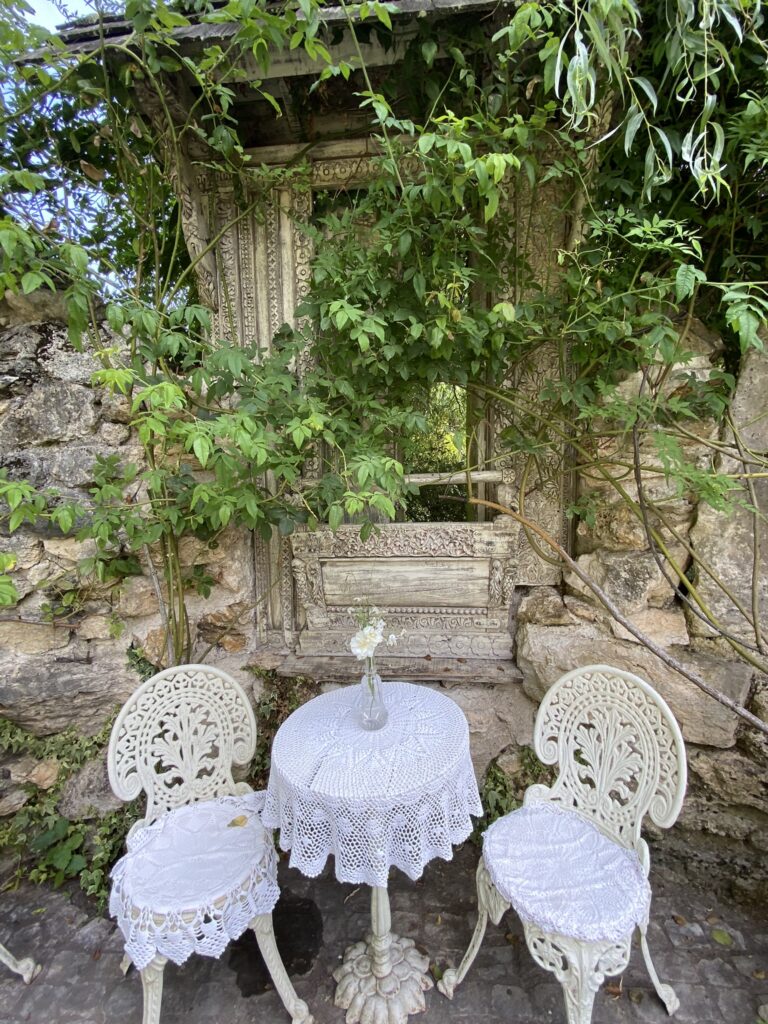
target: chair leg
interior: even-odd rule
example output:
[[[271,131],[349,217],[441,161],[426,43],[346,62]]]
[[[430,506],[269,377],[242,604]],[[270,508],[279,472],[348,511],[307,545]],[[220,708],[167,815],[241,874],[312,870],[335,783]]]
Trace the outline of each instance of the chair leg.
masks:
[[[271,914],[264,914],[254,918],[250,925],[255,934],[260,951],[280,997],[294,1024],[313,1024],[313,1018],[306,1003],[299,999],[290,980],[276,945]]]
[[[449,999],[452,999],[456,988],[463,980],[467,972],[475,959],[481,945],[486,929],[488,917],[487,913],[481,909],[479,913],[478,920],[471,940],[458,969],[447,969],[437,983],[438,990]]]
[[[640,934],[641,948],[648,972],[657,994],[664,1004],[669,1015],[674,1014],[680,1005],[678,997],[671,986],[660,981],[651,957],[647,941],[647,923],[640,927]]]
[[[143,990],[143,1015],[142,1024],[159,1024],[163,987],[163,972],[167,959],[157,954],[152,961],[140,973]]]
[[[485,932],[489,916],[494,924],[498,924],[509,905],[498,892],[492,882],[481,857],[476,874],[479,916],[471,941],[458,969],[447,969],[437,984],[438,990],[451,1000],[456,988],[463,980],[479,951]]]
[[[602,942],[584,942],[569,937],[547,933],[530,923],[524,922],[525,935],[529,950],[535,961],[543,968],[553,973],[562,986],[565,999],[568,1024],[590,1024],[595,995],[606,977],[621,973],[626,967],[629,960],[632,934],[622,941],[614,943]]]
[[[39,974],[41,967],[32,958],[25,958],[18,960],[8,951],[6,947],[0,944],[0,962],[4,964],[12,971],[20,975],[25,983],[30,984],[33,979]]]

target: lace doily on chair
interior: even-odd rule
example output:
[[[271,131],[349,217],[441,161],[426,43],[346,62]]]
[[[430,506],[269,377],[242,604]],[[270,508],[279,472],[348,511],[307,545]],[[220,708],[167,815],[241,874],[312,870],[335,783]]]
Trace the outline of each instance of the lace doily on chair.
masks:
[[[414,684],[390,682],[381,685],[389,713],[388,723],[379,731],[365,731],[357,721],[357,687],[345,687],[317,697],[294,712],[278,731],[272,746],[272,765],[263,819],[266,825],[280,828],[280,847],[290,851],[290,864],[311,878],[320,873],[329,855],[334,854],[336,876],[340,881],[386,887],[389,866],[396,866],[412,879],[420,877],[427,862],[436,857],[451,860],[453,846],[465,840],[473,828],[470,816],[483,813],[469,752],[468,724],[458,705],[443,694]]]
[[[636,854],[616,844],[576,813],[542,802],[535,802],[498,819],[484,834],[483,859],[494,885],[524,921],[534,923],[543,930],[586,941],[622,941],[649,913],[651,890]]]
[[[150,825],[135,832],[128,841],[128,852],[113,868],[109,909],[124,935],[126,952],[139,970],[145,968],[157,953],[180,965],[194,952],[218,958],[230,940],[239,937],[257,915],[270,913],[279,897],[276,856],[271,837],[260,821],[263,793],[251,793],[185,805],[162,816]]]

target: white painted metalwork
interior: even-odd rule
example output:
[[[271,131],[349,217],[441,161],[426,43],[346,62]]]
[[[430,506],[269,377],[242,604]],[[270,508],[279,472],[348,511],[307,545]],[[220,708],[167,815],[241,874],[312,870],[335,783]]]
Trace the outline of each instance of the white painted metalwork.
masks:
[[[218,957],[230,941],[251,926],[276,989],[295,1024],[311,1024],[308,1006],[297,997],[275,946],[271,911],[279,896],[276,878],[276,859],[272,838],[259,817],[263,797],[232,778],[232,766],[248,764],[255,752],[256,726],[252,709],[240,685],[224,672],[201,664],[169,668],[142,684],[124,706],[113,727],[108,754],[109,777],[114,792],[125,801],[147,793],[146,815],[129,832],[127,853],[114,868],[110,908],[126,939],[126,952],[141,972],[144,994],[143,1024],[158,1024],[165,962],[183,963],[192,952]]]
[[[417,951],[412,940],[392,934],[387,883],[389,868],[394,865],[416,880],[427,862],[436,857],[452,859],[452,846],[465,840],[473,828],[470,816],[482,813],[470,756],[468,724],[458,705],[443,694],[415,684],[385,682],[381,688],[389,713],[387,724],[377,731],[364,730],[357,715],[358,686],[345,687],[319,696],[295,711],[278,730],[272,746],[272,765],[263,820],[267,825],[280,828],[280,846],[290,852],[290,863],[309,876],[316,876],[333,853],[337,879],[371,885],[371,934],[345,951],[343,964],[335,971],[336,1005],[347,1010],[347,1024],[405,1024],[408,1015],[425,1010],[424,991],[432,987],[428,958]]]
[[[479,917],[472,940],[459,968],[446,971],[437,987],[450,999],[476,957],[489,917],[497,925],[510,905],[521,915],[530,953],[541,966],[554,973],[563,987],[569,1024],[590,1024],[594,996],[605,977],[621,973],[627,965],[635,926],[640,930],[642,952],[655,988],[671,1015],[680,1004],[672,988],[660,981],[651,960],[646,938],[650,901],[648,848],[639,831],[646,812],[659,827],[671,827],[679,814],[685,791],[687,774],[684,745],[678,725],[663,699],[643,680],[619,669],[598,665],[572,671],[559,679],[546,694],[537,714],[533,743],[541,762],[559,766],[553,786],[533,785],[526,791],[524,807],[498,820],[486,833],[477,878]]]
[[[10,970],[20,975],[26,984],[30,984],[33,979],[38,975],[41,970],[41,965],[38,964],[31,958],[16,959],[9,951],[6,947],[0,944],[0,962],[7,966]]]

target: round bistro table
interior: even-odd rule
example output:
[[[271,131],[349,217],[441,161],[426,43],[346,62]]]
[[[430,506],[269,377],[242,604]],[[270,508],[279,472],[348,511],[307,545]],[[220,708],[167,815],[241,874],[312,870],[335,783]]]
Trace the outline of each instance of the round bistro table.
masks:
[[[347,1010],[347,1024],[367,1020],[404,1024],[409,1014],[425,1010],[424,991],[432,986],[427,957],[417,951],[412,940],[392,934],[387,884],[389,869],[394,865],[414,880],[421,876],[424,866],[435,857],[451,860],[454,845],[464,841],[472,831],[471,815],[481,815],[482,809],[470,756],[468,723],[457,704],[441,692],[405,682],[387,682],[382,685],[390,719],[379,731],[366,731],[359,722],[358,707],[362,694],[359,686],[344,687],[318,696],[292,713],[279,729],[272,744],[270,777],[262,820],[266,826],[280,829],[280,848],[290,852],[290,865],[310,877],[317,876],[332,853],[337,880],[371,886],[372,933],[346,950],[342,965],[335,971],[336,1005]]]

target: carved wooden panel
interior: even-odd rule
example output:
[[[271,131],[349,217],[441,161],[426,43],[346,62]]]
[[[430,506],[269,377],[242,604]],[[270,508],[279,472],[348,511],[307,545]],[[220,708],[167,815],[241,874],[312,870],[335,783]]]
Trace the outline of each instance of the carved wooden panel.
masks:
[[[305,655],[349,654],[349,639],[355,627],[347,608],[360,601],[379,606],[391,631],[402,634],[393,653],[398,658],[433,656],[510,659],[509,607],[517,580],[518,528],[508,520],[487,524],[385,524],[366,542],[362,542],[358,526],[342,526],[334,533],[327,529],[293,535],[291,543],[299,625],[298,648]]]

